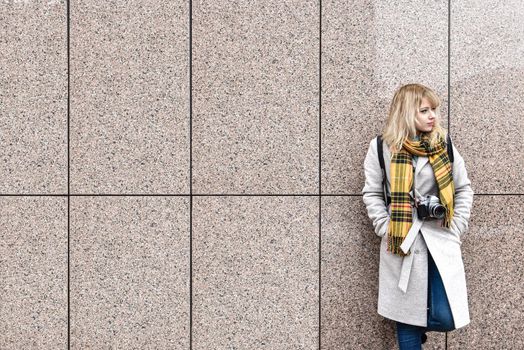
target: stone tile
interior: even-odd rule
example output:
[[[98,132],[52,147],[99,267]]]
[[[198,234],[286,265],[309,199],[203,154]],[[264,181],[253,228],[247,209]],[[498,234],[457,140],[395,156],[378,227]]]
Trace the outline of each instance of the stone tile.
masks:
[[[195,197],[194,202],[193,225],[193,349],[318,349],[319,290],[318,261],[318,197],[236,197]]]
[[[468,231],[462,240],[463,255],[467,280],[471,322],[468,326],[449,333],[448,349],[524,349],[522,316],[524,312],[524,299],[523,295],[524,277],[523,268],[524,254],[522,250],[524,243],[524,223],[522,219],[522,196],[494,196],[484,195],[475,197],[473,209]]]
[[[193,184],[195,193],[288,193],[303,194],[318,193],[319,123],[318,95],[319,91],[319,1],[287,0],[275,0],[259,2],[223,1],[195,2],[193,8],[193,112]]]
[[[189,98],[188,1],[164,2],[143,0],[130,3],[96,2],[91,0],[76,3],[71,6],[71,185],[72,193],[111,193],[182,194],[189,193]]]
[[[0,197],[0,349],[63,349],[67,347],[67,199],[62,197]]]
[[[377,314],[379,252],[380,238],[375,235],[361,196],[349,197],[323,197],[322,202],[322,263],[321,336],[323,349],[397,349],[395,323]],[[445,333],[428,332],[428,339],[423,349],[445,349]]]
[[[322,6],[323,20],[322,55],[322,192],[360,194],[364,180],[362,165],[370,140],[383,130],[385,124],[390,103],[396,89],[407,83],[418,82],[433,88],[443,101],[441,112],[443,126],[447,128],[447,53],[448,13],[447,2],[409,1],[323,1]]]
[[[98,349],[103,348],[126,349],[189,349],[189,269],[189,199],[182,197],[105,197],[73,197],[71,204],[71,231],[70,235],[71,273],[71,349]]]
[[[67,76],[66,21],[65,2],[9,1],[2,1],[0,8],[0,21],[2,28],[0,47],[0,146],[2,153],[0,163],[0,193],[19,194],[54,194],[67,192]]]
[[[524,2],[516,0],[497,3],[467,0],[452,3],[451,78],[451,131],[466,162],[471,167],[470,176],[475,193],[504,193],[509,194],[524,193],[524,153],[520,144],[524,134],[524,114],[521,109],[524,102],[524,67],[522,63],[524,55],[524,27],[522,23],[524,16]]]

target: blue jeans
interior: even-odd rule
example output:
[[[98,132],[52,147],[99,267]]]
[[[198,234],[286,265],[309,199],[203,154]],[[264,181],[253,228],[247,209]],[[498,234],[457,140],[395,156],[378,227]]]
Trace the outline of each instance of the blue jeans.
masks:
[[[439,313],[439,318],[444,322],[437,324],[428,323],[427,327],[416,326],[398,322],[396,322],[397,339],[400,350],[422,350],[421,344],[422,336],[426,331],[441,331],[441,329],[454,328],[454,325],[450,308],[440,274],[432,257],[428,249],[428,308],[431,308]],[[433,297],[436,302],[435,304],[431,305],[430,300],[430,293],[433,293]]]
[[[430,331],[437,331],[442,332],[452,330],[455,328],[451,310],[444,286],[440,275],[436,265],[428,249],[428,320],[427,329]],[[429,318],[429,310],[431,309],[433,317]],[[429,293],[433,294],[431,298]]]
[[[421,340],[422,336],[426,331],[426,327],[417,326],[413,325],[405,324],[400,322],[396,322],[396,328],[398,345],[400,350],[422,350],[422,344]]]

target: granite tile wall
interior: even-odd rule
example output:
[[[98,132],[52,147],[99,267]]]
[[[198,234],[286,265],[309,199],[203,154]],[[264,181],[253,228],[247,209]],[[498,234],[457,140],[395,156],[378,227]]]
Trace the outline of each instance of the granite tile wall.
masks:
[[[415,81],[432,86],[443,99],[442,117],[466,163],[475,195],[469,230],[462,240],[472,322],[464,328],[448,333],[430,333],[424,349],[515,349],[524,347],[523,328],[522,210],[524,153],[519,145],[524,129],[522,106],[524,89],[524,6],[521,1],[489,2],[474,1],[449,2],[362,0],[349,2],[308,0],[127,2],[4,0],[0,8],[0,349],[396,349],[394,323],[376,314],[379,242],[372,229],[360,194],[364,180],[362,164],[369,141],[381,130],[393,91],[402,84]]]

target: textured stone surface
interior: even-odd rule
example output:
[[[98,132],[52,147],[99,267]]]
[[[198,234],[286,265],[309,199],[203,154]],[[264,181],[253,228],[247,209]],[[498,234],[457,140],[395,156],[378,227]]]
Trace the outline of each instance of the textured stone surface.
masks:
[[[471,321],[470,325],[450,333],[448,341],[448,349],[524,349],[524,328],[522,316],[524,312],[524,270],[523,266],[524,258],[523,248],[524,244],[524,223],[522,219],[522,196],[483,196],[475,196],[469,230],[463,238],[462,247],[468,287]]]
[[[103,348],[124,349],[189,349],[189,247],[189,200],[183,197],[74,197],[71,206],[71,349],[99,349]]]
[[[370,140],[383,129],[386,119],[390,102],[396,89],[406,83],[419,82],[433,88],[443,101],[441,113],[443,124],[447,128],[447,2],[409,1],[380,1],[323,1],[322,68],[322,193],[344,193],[359,194],[364,180],[362,165]]]
[[[66,35],[66,16],[65,3],[58,2],[16,1],[1,1],[0,6],[0,178],[0,193],[19,194],[37,193],[42,194],[67,193],[67,66]]]
[[[127,3],[98,2],[90,0],[71,4],[71,187],[73,193],[159,193],[180,194],[189,193],[189,99],[188,1],[164,2],[144,0]]]
[[[277,0],[248,2],[224,1],[194,2],[193,13],[193,78],[194,82],[193,109],[193,184],[195,193],[318,193],[319,115],[318,97],[319,93],[319,1],[287,0]]]
[[[67,199],[58,197],[0,197],[0,349],[65,349],[67,345]]]
[[[524,114],[521,109],[524,104],[524,2],[517,0],[504,1],[499,3],[468,0],[452,3],[451,78],[451,130],[470,170],[474,193],[491,193],[524,194],[524,154],[521,144],[524,137]]]
[[[318,285],[318,198],[310,197],[196,197],[194,201],[193,224],[193,349],[318,349],[318,344],[319,294]]]
[[[372,225],[367,216],[365,207],[360,196],[354,197],[327,197],[322,199],[322,297],[321,301],[322,311],[322,349],[397,349],[395,322],[385,318],[377,313],[379,253],[380,238],[375,235]],[[445,333],[428,332],[428,339],[423,349],[445,349]]]
[[[434,88],[443,100],[442,123],[447,127],[448,3],[420,1],[322,1],[322,63],[319,67],[319,1],[192,1],[192,95],[189,90],[189,2],[166,3],[143,0],[128,2],[70,2],[70,101],[67,94],[67,9],[65,0],[4,0],[0,6],[0,194],[67,194],[69,150],[72,193],[102,194],[189,194],[190,139],[192,135],[193,193],[318,194],[319,139],[322,135],[322,193],[355,195],[322,197],[322,246],[319,242],[317,197],[267,196],[193,197],[193,243],[190,239],[189,197],[72,197],[70,223],[70,349],[122,348],[189,349],[191,304],[193,349],[317,349],[321,331],[323,349],[396,349],[394,323],[377,314],[379,238],[374,235],[360,193],[364,179],[362,164],[369,141],[383,128],[393,91],[404,83],[420,82]],[[519,0],[493,3],[470,0],[451,3],[450,99],[452,136],[466,163],[476,196],[469,231],[462,239],[472,323],[447,335],[431,332],[425,349],[470,349],[524,349],[522,319],[524,300],[522,197],[524,190],[523,114],[524,78],[524,4]],[[67,197],[0,197],[0,349],[55,349],[68,347]],[[319,83],[322,89],[322,127],[319,131]],[[193,97],[192,134],[189,129],[189,97]],[[190,247],[192,243],[193,291],[190,295]],[[322,251],[322,285],[319,291],[319,247]],[[71,107],[68,145],[67,104]]]

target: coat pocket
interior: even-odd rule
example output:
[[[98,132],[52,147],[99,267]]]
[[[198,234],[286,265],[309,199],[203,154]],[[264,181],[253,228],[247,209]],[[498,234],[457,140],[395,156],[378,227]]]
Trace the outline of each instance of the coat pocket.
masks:
[[[453,226],[449,227],[451,228],[443,227],[442,228],[446,234],[449,234],[453,239],[454,240],[461,245],[462,245],[460,234],[453,229]]]

